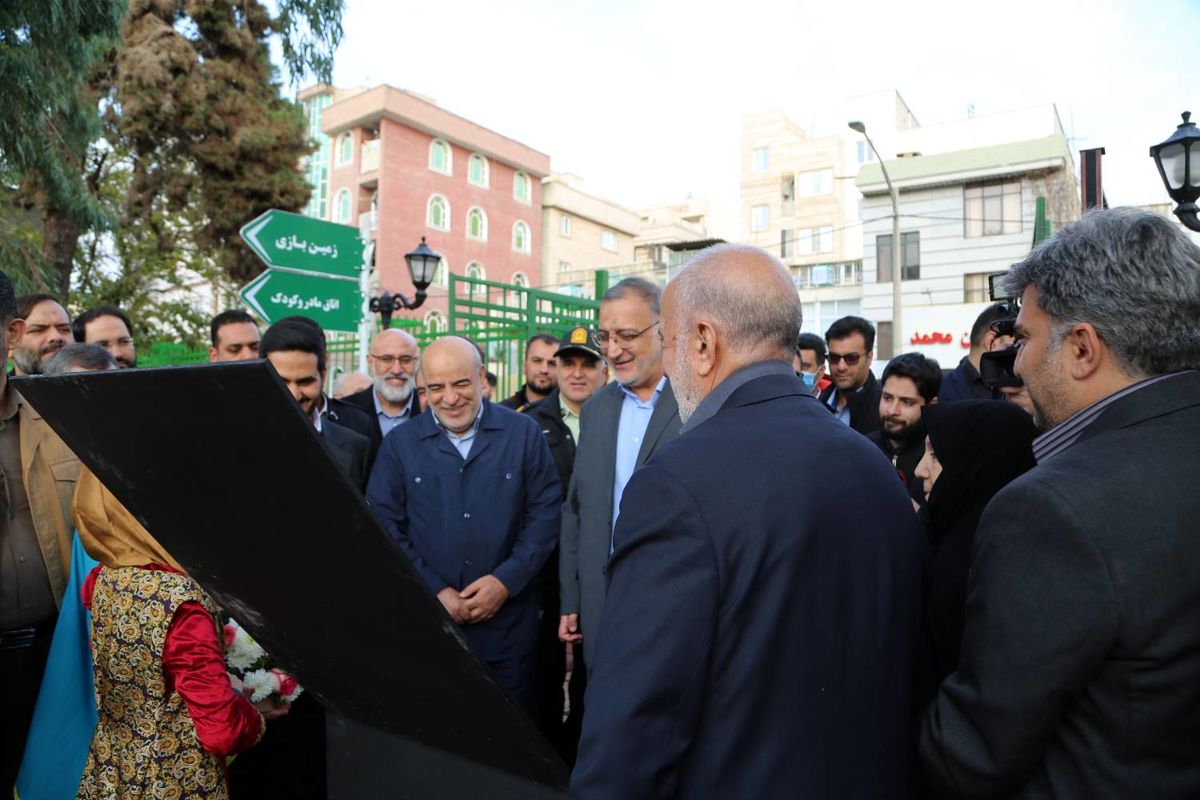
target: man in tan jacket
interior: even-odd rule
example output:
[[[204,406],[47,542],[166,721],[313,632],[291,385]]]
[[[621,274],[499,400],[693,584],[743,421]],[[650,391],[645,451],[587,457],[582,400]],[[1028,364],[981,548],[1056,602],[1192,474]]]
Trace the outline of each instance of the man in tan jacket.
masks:
[[[10,795],[20,762],[70,565],[73,495],[80,468],[78,459],[29,404],[7,382],[7,374],[0,374],[0,493],[0,688],[0,796]],[[8,276],[0,271],[0,330],[5,331],[7,351],[18,345],[25,329],[25,321],[17,318],[14,289]]]

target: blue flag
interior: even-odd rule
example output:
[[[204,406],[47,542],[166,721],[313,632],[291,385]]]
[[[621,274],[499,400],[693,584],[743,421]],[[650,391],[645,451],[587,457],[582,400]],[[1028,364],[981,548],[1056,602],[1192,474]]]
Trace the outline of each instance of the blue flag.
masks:
[[[16,785],[16,797],[20,800],[73,800],[76,795],[98,718],[95,699],[93,665],[90,649],[89,614],[82,604],[81,590],[88,574],[97,564],[83,549],[77,533],[73,540],[71,570],[51,646]]]

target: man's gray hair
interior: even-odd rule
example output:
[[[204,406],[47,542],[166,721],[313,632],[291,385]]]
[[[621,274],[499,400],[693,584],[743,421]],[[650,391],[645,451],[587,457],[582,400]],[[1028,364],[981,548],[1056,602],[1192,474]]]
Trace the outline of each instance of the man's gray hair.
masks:
[[[708,248],[686,265],[670,282],[676,293],[678,307],[689,320],[701,314],[716,321],[734,349],[750,351],[766,346],[775,347],[789,355],[794,352],[802,324],[802,310],[800,301],[785,267],[779,260],[764,251],[742,245],[724,244]],[[763,285],[737,277],[734,272],[727,278],[717,262],[740,257],[762,258],[773,262],[779,273],[778,287]]]
[[[1056,344],[1073,324],[1090,323],[1131,377],[1146,377],[1200,367],[1200,251],[1174,223],[1157,214],[1133,208],[1089,211],[1081,220],[1069,224],[1010,269],[998,283],[1006,295],[1020,296],[1030,284],[1036,287],[1038,306],[1052,318]]]
[[[656,318],[660,316],[661,288],[649,280],[639,277],[627,277],[608,289],[602,296],[601,302],[618,299],[632,294],[636,296],[649,306],[653,314]]]
[[[48,376],[61,375],[76,371],[98,371],[118,368],[117,362],[105,348],[95,344],[73,343],[64,346],[51,356],[44,364],[42,374]]]

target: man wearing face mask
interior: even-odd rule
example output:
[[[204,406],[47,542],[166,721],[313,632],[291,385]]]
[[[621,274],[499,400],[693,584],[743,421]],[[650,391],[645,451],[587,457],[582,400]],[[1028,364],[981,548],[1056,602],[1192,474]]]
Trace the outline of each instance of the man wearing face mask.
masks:
[[[801,333],[798,339],[795,355],[793,357],[793,368],[815,397],[830,386],[832,382],[826,375],[826,348],[825,343],[820,336],[810,333]]]
[[[877,445],[890,460],[912,497],[920,504],[925,500],[920,480],[914,480],[915,468],[923,457],[925,432],[922,422],[922,407],[938,402],[938,392],[942,382],[942,372],[937,362],[917,353],[906,353],[891,359],[883,372],[879,410],[881,429],[868,434],[867,438]]]

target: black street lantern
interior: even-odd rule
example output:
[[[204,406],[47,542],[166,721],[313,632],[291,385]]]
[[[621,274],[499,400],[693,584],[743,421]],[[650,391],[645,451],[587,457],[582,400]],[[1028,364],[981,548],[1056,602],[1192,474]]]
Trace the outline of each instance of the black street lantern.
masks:
[[[1150,154],[1154,160],[1170,196],[1177,205],[1174,213],[1187,228],[1200,232],[1200,209],[1195,202],[1200,196],[1200,131],[1190,120],[1191,113],[1186,111],[1182,113],[1183,122],[1179,125],[1173,135],[1165,141],[1150,148]]]
[[[426,290],[433,280],[437,268],[442,257],[430,249],[426,243],[426,238],[422,237],[421,242],[415,250],[405,255],[411,279],[416,289],[415,298],[411,300],[402,293],[394,294],[387,292],[370,300],[369,307],[371,312],[380,314],[383,328],[388,328],[394,312],[404,309],[414,309],[422,305],[426,298]]]

